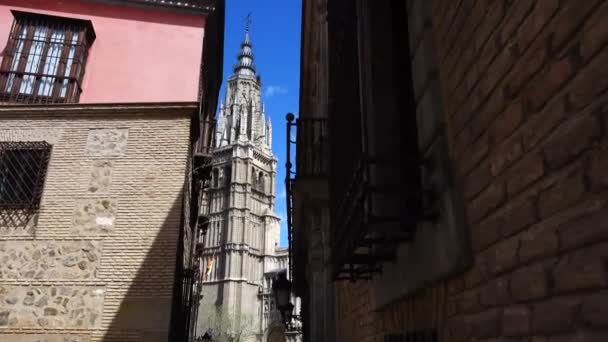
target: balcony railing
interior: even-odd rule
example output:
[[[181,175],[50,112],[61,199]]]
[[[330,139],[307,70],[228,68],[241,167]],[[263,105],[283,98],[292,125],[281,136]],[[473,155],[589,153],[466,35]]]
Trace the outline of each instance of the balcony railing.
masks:
[[[327,176],[328,168],[328,147],[327,143],[328,135],[328,131],[327,120],[323,118],[312,118],[310,119],[297,119],[296,124],[297,131],[296,144],[297,148],[296,153],[296,177],[310,177]]]
[[[412,240],[416,223],[420,218],[417,210],[408,202],[408,198],[418,196],[408,196],[407,185],[403,184],[403,178],[385,176],[389,174],[399,174],[405,171],[402,166],[387,160],[381,160],[363,156],[352,173],[350,182],[344,193],[333,194],[340,204],[336,213],[332,218],[333,234],[332,262],[334,266],[334,275],[336,279],[346,279],[350,280],[365,279],[370,279],[374,273],[381,271],[379,265],[394,258],[395,248],[398,243]],[[414,184],[410,184],[409,189],[415,189]]]
[[[294,122],[295,118],[293,114],[287,114],[287,155],[285,184],[286,188],[286,201],[289,250],[289,278],[293,280],[293,191],[292,186],[295,178],[299,179],[311,177],[327,177],[329,165],[328,134],[328,127],[326,118],[299,118]],[[292,172],[291,153],[291,146],[296,143],[296,172]],[[296,136],[294,140],[293,136],[293,132]],[[291,129],[295,127],[295,132]]]

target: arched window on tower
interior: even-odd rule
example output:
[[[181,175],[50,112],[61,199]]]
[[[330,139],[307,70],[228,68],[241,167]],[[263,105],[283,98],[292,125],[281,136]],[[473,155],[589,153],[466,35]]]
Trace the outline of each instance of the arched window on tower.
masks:
[[[231,181],[231,175],[232,177],[231,170],[231,166],[226,166],[224,169],[224,174],[225,172],[224,179],[225,185],[228,185]]]
[[[222,169],[218,171],[219,173],[218,182],[218,186],[221,187],[224,185],[225,179],[225,169],[222,168]]]
[[[214,168],[212,174],[212,183],[214,188],[217,188],[219,184],[219,170],[216,168]]]
[[[265,192],[265,188],[264,175],[262,172],[259,172],[258,177],[257,183],[258,185],[258,190],[262,192]]]
[[[257,180],[255,168],[252,167],[251,170],[251,181],[252,187],[253,189],[257,189]]]

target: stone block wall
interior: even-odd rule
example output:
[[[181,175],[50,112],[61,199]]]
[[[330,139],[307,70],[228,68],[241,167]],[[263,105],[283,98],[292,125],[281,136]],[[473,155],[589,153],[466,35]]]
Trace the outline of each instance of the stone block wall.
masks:
[[[90,329],[98,327],[100,322],[103,308],[104,287],[78,286],[62,286],[52,285],[48,286],[4,285],[0,287],[0,299],[3,304],[3,308],[0,312],[0,324],[15,329],[23,328],[46,329],[67,329],[71,328]]]
[[[96,279],[99,265],[99,257],[102,253],[100,241],[91,240],[87,241],[77,240],[19,240],[15,241],[7,240],[0,240],[0,280],[21,279]]]
[[[597,0],[584,1],[530,0],[525,1],[409,0],[409,9],[427,5],[428,13],[410,11],[410,36],[415,67],[414,84],[419,108],[423,108],[428,81],[437,80],[441,87],[441,102],[456,179],[463,192],[475,263],[466,272],[427,287],[446,294],[439,300],[414,294],[374,313],[367,309],[374,304],[366,284],[336,284],[338,330],[348,341],[383,341],[384,334],[436,327],[440,341],[608,341],[607,291],[608,287],[608,129],[608,67],[608,2]],[[434,44],[437,64],[424,67],[416,61],[418,47]],[[414,305],[417,318],[435,310],[436,319],[431,323],[422,319],[404,320],[402,314]]]
[[[146,108],[125,106],[115,109],[109,105],[105,108],[65,107],[55,110],[0,108],[0,141],[47,141],[53,147],[40,208],[35,221],[27,229],[0,228],[0,341],[17,342],[70,342],[167,340],[169,327],[184,184],[189,151],[191,115],[195,106],[186,105],[171,109]]]

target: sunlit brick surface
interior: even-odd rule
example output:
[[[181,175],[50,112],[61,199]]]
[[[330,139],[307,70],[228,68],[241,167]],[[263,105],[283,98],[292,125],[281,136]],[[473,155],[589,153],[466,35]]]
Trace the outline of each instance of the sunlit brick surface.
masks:
[[[137,341],[141,339],[166,340],[169,323],[184,184],[190,137],[191,107],[186,106],[180,109],[120,109],[80,113],[76,110],[11,114],[6,108],[0,109],[0,139],[20,141],[47,140],[53,147],[37,225],[30,235],[16,237],[0,232],[0,260],[8,259],[13,264],[32,268],[34,272],[11,272],[0,267],[0,340],[12,341],[46,334],[50,342],[67,335],[93,341]],[[49,253],[54,254],[39,273],[40,258],[47,258]],[[98,171],[100,165],[111,167],[111,171]],[[100,131],[108,139],[99,144]],[[51,295],[51,291],[65,292]],[[33,319],[38,311],[40,319]],[[12,253],[16,249],[22,253]]]

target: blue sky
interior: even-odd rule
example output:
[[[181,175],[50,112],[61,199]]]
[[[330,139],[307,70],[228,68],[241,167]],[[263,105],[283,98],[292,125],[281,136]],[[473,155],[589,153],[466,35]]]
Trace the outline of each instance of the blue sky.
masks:
[[[289,112],[297,114],[299,99],[300,29],[301,31],[301,0],[226,0],[225,40],[224,45],[224,81],[221,93],[222,99],[225,94],[225,81],[232,72],[232,67],[236,61],[236,56],[245,32],[245,17],[251,12],[252,23],[250,33],[258,73],[262,79],[262,94],[266,107],[266,115],[271,117],[273,129],[273,150],[278,159],[277,170],[277,191],[276,212],[281,218],[281,246],[287,246],[285,189],[284,182],[285,177],[286,143],[285,115]]]

